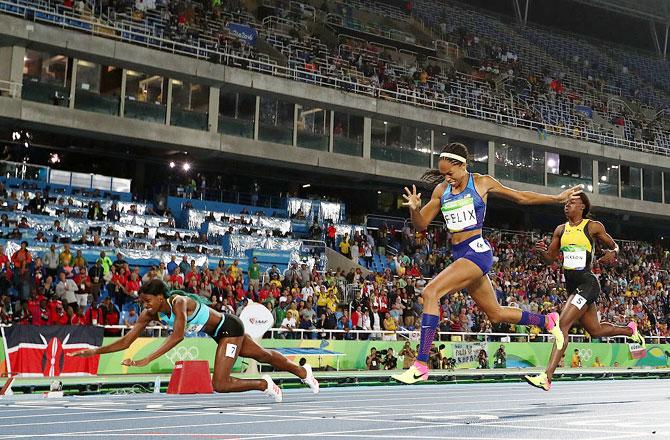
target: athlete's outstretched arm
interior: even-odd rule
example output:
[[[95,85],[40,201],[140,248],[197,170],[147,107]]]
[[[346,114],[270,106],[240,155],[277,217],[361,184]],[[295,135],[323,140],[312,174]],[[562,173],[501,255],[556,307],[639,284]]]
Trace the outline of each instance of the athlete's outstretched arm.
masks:
[[[405,186],[403,197],[406,201],[402,204],[409,207],[412,222],[415,228],[419,231],[424,231],[437,215],[440,210],[440,198],[445,188],[440,184],[434,189],[429,202],[421,209],[421,193],[417,194],[415,185],[412,185],[412,192]]]
[[[145,311],[140,314],[138,319],[129,332],[111,344],[93,349],[82,350],[67,354],[68,356],[87,357],[99,354],[106,354],[121,351],[129,348],[133,341],[137,339],[141,333],[156,316]]]
[[[608,248],[604,250],[605,254],[598,260],[598,263],[603,264],[613,264],[616,260],[616,256],[619,251],[619,247],[609,234],[607,233],[603,224],[597,221],[590,221],[588,225],[591,236],[596,240],[597,240]]]
[[[483,194],[490,194],[498,196],[522,205],[531,205],[544,204],[563,203],[567,202],[571,197],[574,197],[582,191],[581,185],[574,186],[556,195],[551,195],[527,191],[521,191],[510,188],[503,185],[496,179],[487,175],[478,177],[477,186],[483,189]]]
[[[142,360],[134,361],[130,359],[126,359],[122,361],[122,365],[139,367],[144,366],[168,352],[184,339],[185,327],[187,316],[187,297],[176,296],[172,302],[172,312],[174,315],[173,331],[157,349]]]
[[[543,259],[546,264],[550,264],[554,262],[557,258],[560,251],[560,240],[564,229],[564,225],[559,225],[554,231],[550,245],[547,248],[547,246],[543,239],[536,244],[535,249],[538,255]]]

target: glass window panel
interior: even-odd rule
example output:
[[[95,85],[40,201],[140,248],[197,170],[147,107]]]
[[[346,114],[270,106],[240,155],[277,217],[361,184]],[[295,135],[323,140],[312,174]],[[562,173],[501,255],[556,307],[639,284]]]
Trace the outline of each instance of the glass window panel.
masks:
[[[338,112],[334,112],[333,143],[333,148],[335,153],[345,154],[360,157],[362,157],[363,141],[363,124],[364,118],[361,116]]]
[[[495,169],[495,174],[497,178],[539,185],[544,185],[544,174],[545,170],[544,157],[544,151],[526,147],[518,146],[514,146],[504,143],[496,146]]]
[[[412,126],[372,119],[371,157],[374,159],[382,160],[423,167],[428,167],[430,164],[430,149],[424,150],[417,147],[417,128]]]
[[[648,201],[657,202],[662,202],[662,173],[661,171],[646,169],[646,167],[643,171],[643,199]]]
[[[298,106],[298,117],[297,126],[298,130],[297,139],[297,145],[300,147],[314,149],[324,151],[328,151],[329,143],[330,121],[330,111],[324,109],[320,107]]]
[[[584,190],[588,192],[593,192],[592,160],[585,158],[581,158],[548,152],[546,161],[547,183],[549,187],[555,187],[566,188],[577,185],[583,185]]]
[[[639,200],[641,197],[641,169],[637,167],[633,167],[625,165],[622,165],[620,170],[621,174],[621,193],[622,197]]]
[[[431,145],[432,129],[416,129],[416,148],[420,151],[426,153],[431,153],[432,143]]]
[[[218,129],[219,133],[242,137],[253,138],[255,121],[256,105],[256,95],[246,94],[247,93],[228,92],[222,89],[220,92]]]
[[[619,174],[619,167],[620,166],[603,161],[598,161],[598,179],[599,193],[605,195],[614,196],[618,197]]]
[[[170,123],[172,125],[202,130],[207,130],[208,126],[209,96],[209,87],[204,85],[185,82],[178,80],[172,79],[172,101]]]
[[[260,140],[291,145],[293,144],[293,128],[295,104],[272,97],[261,96],[260,117],[259,138]]]
[[[126,87],[125,108],[124,117],[139,119],[150,122],[161,123],[165,124],[166,116],[167,88],[167,80],[158,75],[147,74],[141,72],[128,70],[126,74]]]
[[[434,130],[434,144],[433,149],[434,155],[433,162],[436,167],[439,160],[439,156],[444,146],[452,142],[458,142],[464,144],[468,149],[469,154],[468,163],[468,171],[482,174],[488,174],[488,140],[478,139],[457,135],[450,135],[445,131]]]
[[[450,139],[451,142],[459,142],[463,144],[467,147],[469,153],[468,164],[468,171],[483,174],[488,174],[488,142],[487,140],[458,136],[452,136]]]
[[[24,56],[22,99],[62,106],[68,106],[70,93],[69,86],[69,78],[71,78],[71,70],[70,59],[63,55],[55,55],[45,52],[41,52],[27,49]]]
[[[106,66],[82,60],[78,60],[77,65],[77,73],[75,95],[75,108],[82,110],[106,114],[115,115],[119,115],[122,75],[122,69],[112,66]]]
[[[450,137],[446,131],[442,131],[438,127],[434,132],[433,155],[434,153],[433,162],[435,164],[437,164],[439,160],[439,156],[444,146],[450,142]]]

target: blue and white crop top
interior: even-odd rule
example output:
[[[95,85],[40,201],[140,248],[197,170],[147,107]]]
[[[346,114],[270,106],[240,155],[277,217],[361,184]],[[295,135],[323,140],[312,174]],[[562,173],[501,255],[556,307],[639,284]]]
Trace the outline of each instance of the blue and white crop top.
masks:
[[[209,307],[206,305],[196,301],[197,305],[195,310],[192,315],[188,316],[185,327],[185,332],[187,333],[191,332],[195,333],[200,332],[207,323],[209,318]],[[168,297],[168,303],[171,309],[170,316],[168,316],[160,312],[158,316],[160,320],[171,327],[174,327],[174,320],[175,316],[172,307],[172,301],[175,296]]]
[[[474,175],[470,173],[466,188],[460,193],[455,195],[451,193],[452,188],[449,184],[440,199],[441,211],[444,217],[447,227],[450,232],[461,232],[480,229],[482,228],[486,211],[486,205],[476,189],[474,183]]]

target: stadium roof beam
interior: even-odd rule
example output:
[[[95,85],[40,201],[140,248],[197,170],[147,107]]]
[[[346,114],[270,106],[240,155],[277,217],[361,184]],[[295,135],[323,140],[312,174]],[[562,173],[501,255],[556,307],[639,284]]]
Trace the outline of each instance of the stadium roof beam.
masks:
[[[655,48],[658,55],[664,59],[667,59],[667,55],[668,35],[670,28],[670,23],[664,25],[665,32],[663,44],[661,44],[661,40],[659,38],[658,31],[656,23],[652,20],[649,21],[649,26],[651,38]]]
[[[635,0],[573,0],[576,2],[629,16],[666,24],[670,23],[670,0],[647,0],[643,1]]]
[[[520,0],[514,0],[513,5],[515,16],[518,22],[523,26],[525,26],[527,22],[529,8],[530,0],[525,0],[524,12],[522,14]]]

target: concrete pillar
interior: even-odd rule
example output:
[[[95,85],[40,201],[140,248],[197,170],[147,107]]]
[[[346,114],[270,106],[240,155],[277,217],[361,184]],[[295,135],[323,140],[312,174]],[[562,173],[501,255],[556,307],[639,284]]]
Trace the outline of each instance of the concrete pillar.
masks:
[[[598,160],[593,160],[592,163],[593,163],[592,168],[592,176],[593,194],[598,194],[599,192],[599,171]]]
[[[208,131],[215,133],[218,131],[219,100],[220,92],[220,88],[216,87],[210,87],[209,93],[208,116]]]
[[[255,140],[259,140],[260,115],[261,98],[260,96],[256,96],[255,116],[254,119],[255,124],[254,125],[254,134],[253,139]]]
[[[367,158],[367,159],[371,158],[371,118],[367,117],[364,117],[363,136],[363,158]]]
[[[126,89],[127,87],[127,69],[123,69],[122,74],[121,85],[121,89],[120,94],[121,96],[119,112],[119,116],[124,117],[125,111],[125,103],[127,91]]]
[[[23,80],[23,73],[24,59],[26,51],[24,47],[14,46],[9,46],[5,47],[0,47],[0,81],[7,82],[0,84],[0,88],[4,90],[8,88],[11,97],[21,97],[21,87]]]
[[[662,172],[661,177],[661,201],[665,203],[670,203],[670,195],[666,195],[665,190],[665,188],[666,182],[670,181],[666,179],[670,179],[667,172]]]
[[[329,116],[330,123],[329,124],[329,137],[328,152],[333,153],[334,151],[334,132],[335,116],[335,112],[331,110]]]
[[[435,135],[434,137],[435,131],[431,129],[430,144],[430,152],[431,150],[430,159],[430,167],[431,169],[435,167],[436,165],[434,157],[435,156],[434,147],[435,139]]]
[[[488,169],[488,174],[491,176],[495,177],[495,141],[489,141],[488,144],[488,163],[487,161]]]
[[[293,129],[293,133],[292,144],[293,146],[297,146],[298,124],[298,120],[300,109],[302,108],[299,104],[294,104],[294,108]]]
[[[167,84],[167,90],[166,113],[166,119],[165,123],[166,125],[170,125],[171,121],[172,99],[173,84],[173,80],[172,79],[168,79]]]
[[[78,62],[78,58],[72,58],[72,63],[71,78],[69,96],[69,108],[74,109],[75,104],[76,86],[77,80]]]

